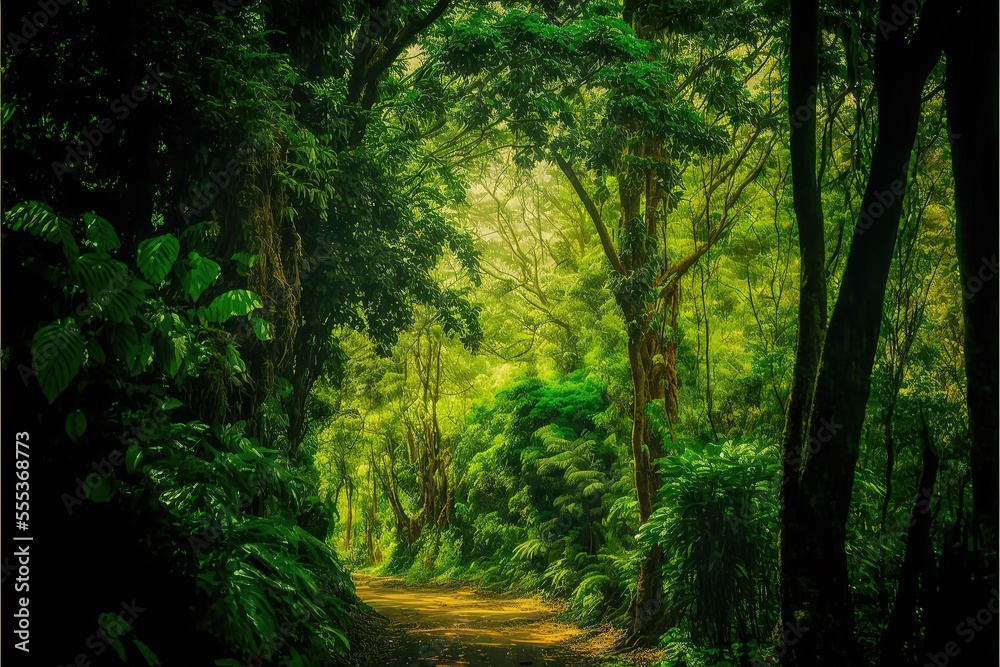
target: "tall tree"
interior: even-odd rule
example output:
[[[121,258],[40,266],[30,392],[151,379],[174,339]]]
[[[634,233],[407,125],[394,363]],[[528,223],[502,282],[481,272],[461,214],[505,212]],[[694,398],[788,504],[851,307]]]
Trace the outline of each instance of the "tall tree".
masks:
[[[879,21],[895,29],[883,31],[875,46],[875,85],[879,100],[878,129],[869,175],[838,295],[817,363],[813,356],[822,333],[821,316],[800,323],[800,341],[807,344],[799,350],[793,394],[803,401],[785,430],[786,473],[782,520],[782,625],[803,631],[795,642],[785,642],[783,662],[787,665],[860,665],[856,649],[854,619],[845,552],[846,525],[862,427],[882,315],[882,304],[906,187],[910,157],[919,120],[923,84],[941,55],[940,16],[933,15],[938,5],[930,2],[900,22],[899,9],[886,0],[879,2]],[[815,79],[815,49],[808,42],[818,43],[817,1],[794,4],[792,66],[796,75],[789,89],[799,100]],[[805,165],[794,194],[800,233],[815,234],[819,212],[813,186],[801,181],[812,177],[811,137],[800,136],[795,160]],[[802,255],[802,275],[821,275],[816,263],[825,259],[815,251]],[[821,303],[817,288],[810,309]],[[812,393],[812,408],[805,399]]]

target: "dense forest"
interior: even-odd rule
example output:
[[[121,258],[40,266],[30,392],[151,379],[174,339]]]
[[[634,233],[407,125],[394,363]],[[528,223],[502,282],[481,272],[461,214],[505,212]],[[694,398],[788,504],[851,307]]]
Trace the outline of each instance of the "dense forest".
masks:
[[[34,0],[4,2],[2,76],[4,536],[4,657],[13,664],[262,667],[466,664],[850,667],[997,665],[998,444],[998,5],[974,0],[379,0],[349,2],[304,0]],[[381,584],[403,596],[533,600],[553,612],[549,652],[517,661],[451,655],[464,640],[436,639],[428,647],[375,601]]]

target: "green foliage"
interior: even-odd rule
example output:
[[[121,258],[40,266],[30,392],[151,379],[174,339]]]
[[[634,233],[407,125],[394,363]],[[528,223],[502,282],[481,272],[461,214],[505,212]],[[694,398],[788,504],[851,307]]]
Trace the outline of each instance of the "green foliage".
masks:
[[[254,311],[262,307],[262,303],[257,295],[248,290],[231,290],[216,297],[204,310],[199,313],[207,322],[222,324],[234,317],[250,315]]]
[[[86,358],[85,341],[79,330],[75,321],[67,318],[59,322],[54,322],[39,329],[33,339],[31,348],[33,369],[37,375],[42,391],[51,404],[66,389],[77,375]]]
[[[65,255],[68,260],[75,258],[79,252],[79,248],[71,231],[72,223],[65,218],[57,215],[48,204],[37,201],[15,203],[5,214],[5,220],[10,229],[15,231],[22,230],[53,243],[61,246]]]
[[[780,468],[769,448],[755,443],[729,441],[685,448],[680,454],[657,461],[664,481],[657,508],[640,530],[640,542],[647,548],[657,543],[664,551],[664,583],[671,608],[686,618],[695,642],[727,650],[736,637],[754,636],[760,642],[771,632],[768,619],[773,618],[776,577],[771,566],[776,557],[776,541],[778,525],[777,498]]]
[[[5,54],[0,122],[10,167],[5,173],[5,280],[20,301],[0,354],[7,381],[24,399],[34,438],[46,442],[51,483],[87,478],[59,518],[83,564],[52,588],[88,608],[68,637],[99,627],[116,635],[106,658],[142,664],[325,665],[348,659],[356,599],[347,569],[400,572],[410,581],[460,579],[562,598],[575,622],[630,624],[640,562],[653,544],[664,550],[666,664],[729,665],[745,652],[763,659],[777,615],[778,464],[774,445],[785,424],[796,341],[797,239],[788,168],[784,7],[774,2],[695,0],[452,3],[404,2],[386,18],[364,3],[246,2],[124,4],[95,0],[68,4],[26,44]],[[891,273],[849,518],[847,551],[862,651],[873,656],[896,590],[920,464],[924,420],[942,461],[927,553],[940,562],[967,547],[972,499],[963,367],[964,323],[954,256],[950,132],[944,128],[941,87],[928,85]],[[817,117],[830,294],[838,287],[878,125],[869,64],[876,35],[867,7],[823,9]],[[640,526],[631,438],[634,414],[644,436],[662,437],[661,488],[648,521]],[[88,151],[76,149],[119,96],[155,70],[158,87]],[[107,596],[137,594],[148,593],[151,608],[183,627],[141,619],[115,630]],[[632,406],[635,377],[678,392],[677,420],[667,421],[663,400]],[[144,563],[144,578],[118,577],[127,559]],[[414,22],[447,4],[447,11],[426,26]],[[656,344],[629,359],[642,335]],[[198,647],[176,646],[178,632]]]
[[[197,302],[202,293],[218,278],[221,272],[221,267],[211,259],[201,256],[193,250],[187,257],[187,270],[182,273],[181,283],[187,295],[191,302]]]
[[[147,239],[141,242],[138,247],[136,265],[146,279],[155,284],[162,282],[166,277],[178,256],[180,246],[178,240],[171,234],[165,234],[160,236]]]
[[[129,512],[150,521],[150,534],[158,536],[151,550],[189,578],[208,602],[200,607],[198,625],[217,634],[221,644],[236,655],[256,655],[264,651],[285,626],[296,630],[287,640],[299,656],[326,656],[346,653],[350,648],[344,633],[353,587],[330,548],[298,525],[298,517],[308,512],[306,484],[284,454],[245,434],[246,422],[208,424],[196,419],[155,420],[127,445],[124,470],[103,478],[87,495],[91,502],[125,504]],[[60,221],[59,243],[72,248],[79,232],[101,249],[45,267],[50,281],[64,287],[66,296],[87,295],[91,305],[39,328],[32,340],[33,367],[47,402],[70,401],[102,372],[127,389],[116,416],[85,414],[76,408],[65,419],[65,432],[74,443],[108,428],[109,419],[122,424],[149,422],[148,414],[164,414],[183,407],[183,401],[161,393],[164,380],[173,379],[177,395],[194,397],[184,381],[211,372],[213,364],[222,362],[231,378],[246,371],[239,342],[219,326],[261,307],[260,299],[248,290],[230,290],[213,299],[200,318],[183,301],[196,301],[222,270],[219,264],[189,250],[189,269],[177,287],[164,280],[180,249],[179,240],[165,234],[140,244],[138,267],[157,287],[136,280],[127,264],[111,258],[117,235],[110,222],[87,215],[79,227],[37,205],[31,209],[46,212],[33,218],[22,213],[20,220]],[[155,650],[136,640],[131,643],[149,665],[160,664]],[[115,638],[111,647],[125,661],[127,642]],[[255,330],[265,331],[268,323],[256,317]],[[149,378],[159,378],[160,389],[146,384]],[[292,664],[288,653],[279,664]]]

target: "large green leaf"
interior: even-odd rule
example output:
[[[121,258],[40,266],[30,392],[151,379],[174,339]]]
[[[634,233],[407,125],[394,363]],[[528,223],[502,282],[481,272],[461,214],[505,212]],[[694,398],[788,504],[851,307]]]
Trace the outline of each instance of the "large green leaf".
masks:
[[[235,316],[245,316],[257,309],[263,307],[260,299],[254,292],[247,290],[231,290],[216,297],[207,308],[200,309],[200,313],[208,322],[217,323],[223,323]]]
[[[31,348],[34,371],[37,375],[40,386],[49,403],[53,402],[69,385],[76,376],[85,358],[85,341],[78,328],[72,320],[68,319],[61,322],[52,323],[39,330],[34,336]]]
[[[78,409],[70,413],[66,418],[65,429],[68,435],[73,442],[77,442],[86,430],[87,426],[87,421],[86,417],[82,411]]]
[[[166,234],[148,239],[138,245],[137,266],[147,280],[155,284],[162,282],[172,267],[179,254],[179,241],[171,234]]]
[[[163,339],[158,347],[159,357],[160,362],[167,374],[171,376],[176,376],[182,367],[188,350],[188,341],[187,337],[183,335],[177,336],[168,336]]]
[[[187,270],[183,275],[181,281],[182,286],[189,299],[193,302],[197,301],[204,291],[222,273],[219,265],[211,259],[200,256],[196,251],[188,254],[187,265]]]
[[[16,204],[6,213],[6,221],[11,230],[22,230],[55,244],[61,245],[66,258],[72,260],[79,254],[79,248],[72,234],[72,221],[56,214],[52,208],[46,204],[38,201],[29,201]]]
[[[112,225],[106,220],[92,212],[89,212],[84,215],[84,221],[87,239],[96,245],[98,251],[108,253],[120,247],[120,241]]]
[[[70,267],[70,275],[84,290],[88,296],[95,300],[103,300],[113,293],[126,289],[131,278],[128,268],[124,263],[110,259],[97,253],[87,253],[80,256]]]

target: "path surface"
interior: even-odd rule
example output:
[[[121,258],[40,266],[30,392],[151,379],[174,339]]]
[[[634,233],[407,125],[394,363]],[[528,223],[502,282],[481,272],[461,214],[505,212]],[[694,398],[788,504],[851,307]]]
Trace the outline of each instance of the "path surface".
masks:
[[[462,666],[477,667],[589,667],[601,664],[593,647],[594,640],[583,642],[586,633],[572,625],[555,620],[557,610],[537,600],[505,597],[487,598],[466,589],[449,589],[430,587],[407,587],[396,579],[360,577],[356,578],[357,595],[379,613],[389,618],[391,623],[386,641],[391,643],[394,661],[384,667]]]

